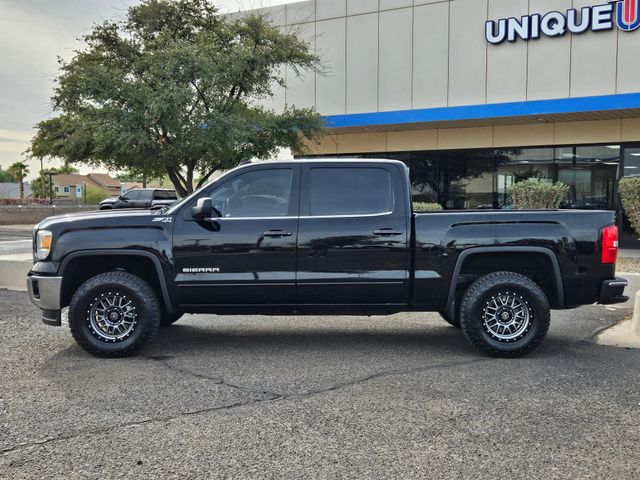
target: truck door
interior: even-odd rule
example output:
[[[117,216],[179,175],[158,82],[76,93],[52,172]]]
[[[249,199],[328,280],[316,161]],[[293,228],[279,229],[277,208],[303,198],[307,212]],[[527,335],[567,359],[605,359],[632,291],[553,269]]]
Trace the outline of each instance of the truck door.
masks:
[[[408,197],[399,167],[389,164],[337,162],[335,166],[324,164],[304,166],[301,190],[301,206],[298,236],[297,265],[298,302],[302,304],[395,304],[406,303],[409,293],[409,259],[410,217]]]
[[[154,196],[154,190],[142,190],[140,199],[138,205],[141,208],[150,208],[152,200]]]
[[[120,197],[116,203],[116,208],[137,208],[140,197],[141,192],[137,189],[133,189],[128,191]]]
[[[175,282],[180,305],[265,305],[295,303],[295,252],[297,239],[299,176],[299,167],[261,165],[248,170],[243,170],[215,185],[186,205],[177,216],[174,231]],[[196,221],[190,214],[192,205],[202,196],[209,196],[222,217],[207,221]]]

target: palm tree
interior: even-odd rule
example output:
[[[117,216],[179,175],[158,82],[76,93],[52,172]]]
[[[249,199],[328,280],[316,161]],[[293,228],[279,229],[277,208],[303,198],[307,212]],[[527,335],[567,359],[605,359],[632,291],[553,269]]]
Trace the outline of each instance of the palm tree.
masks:
[[[29,173],[29,167],[25,163],[21,162],[15,162],[10,166],[8,170],[19,183],[20,187],[20,203],[23,203],[24,199],[24,180]]]

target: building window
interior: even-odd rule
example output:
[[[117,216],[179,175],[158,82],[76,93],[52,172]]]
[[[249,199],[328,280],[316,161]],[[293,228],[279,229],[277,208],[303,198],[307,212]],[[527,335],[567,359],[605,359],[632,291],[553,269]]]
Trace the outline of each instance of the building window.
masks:
[[[486,208],[490,209],[494,207],[494,159],[495,155],[493,151],[469,150],[465,151],[441,152],[439,156],[439,168],[438,181],[439,203],[446,209],[471,209]]]
[[[64,186],[64,193],[69,193],[70,191],[70,187],[68,186]]]
[[[570,186],[569,197],[561,208],[592,209],[618,209],[617,194],[617,182],[619,174],[621,145],[587,145],[581,146],[491,149],[475,149],[450,151],[394,152],[358,154],[348,155],[355,158],[386,158],[400,160],[409,166],[413,201],[437,202],[446,209],[512,208],[508,190],[513,184],[529,178],[538,178],[552,183],[563,182]],[[640,175],[640,146],[625,147],[624,160],[624,176]]]
[[[497,180],[498,208],[508,208],[512,205],[507,191],[512,184],[530,178],[539,178],[553,183],[562,182],[569,186],[569,196],[562,208],[596,209],[616,208],[617,181],[620,158],[620,146],[612,145],[610,146],[593,146],[516,149],[511,151],[499,150],[497,156]]]
[[[59,193],[59,188],[58,186],[54,186],[54,191],[55,193]]]
[[[636,176],[640,176],[640,147],[631,147],[625,149],[624,154],[624,171],[623,176],[628,177]]]

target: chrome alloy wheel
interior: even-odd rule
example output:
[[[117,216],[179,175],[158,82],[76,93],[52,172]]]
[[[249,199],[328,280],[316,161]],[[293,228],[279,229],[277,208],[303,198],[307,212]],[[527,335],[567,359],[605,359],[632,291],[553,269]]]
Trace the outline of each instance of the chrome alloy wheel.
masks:
[[[486,302],[482,312],[483,327],[488,334],[497,341],[504,342],[511,342],[516,341],[524,337],[531,329],[533,317],[533,312],[527,300],[521,295],[515,292],[498,292],[490,297]]]
[[[103,342],[119,342],[124,340],[132,334],[138,322],[138,316],[136,307],[132,300],[122,293],[116,292],[101,293],[87,307],[86,317],[87,323],[93,335]]]

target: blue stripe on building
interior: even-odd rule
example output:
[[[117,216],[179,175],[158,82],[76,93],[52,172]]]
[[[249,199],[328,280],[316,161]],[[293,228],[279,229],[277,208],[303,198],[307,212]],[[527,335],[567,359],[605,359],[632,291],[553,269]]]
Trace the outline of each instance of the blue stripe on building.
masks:
[[[640,93],[624,94],[517,102],[422,109],[324,116],[328,128],[362,127],[371,126],[470,120],[527,116],[550,115],[630,109],[640,109]]]

